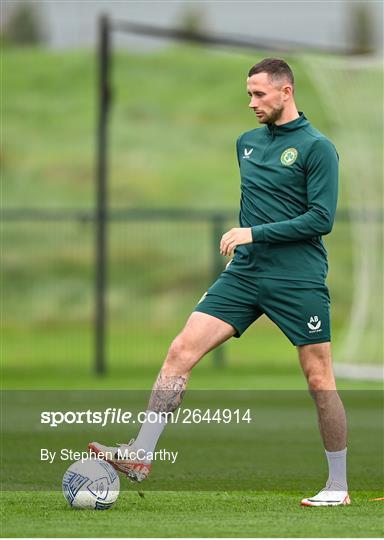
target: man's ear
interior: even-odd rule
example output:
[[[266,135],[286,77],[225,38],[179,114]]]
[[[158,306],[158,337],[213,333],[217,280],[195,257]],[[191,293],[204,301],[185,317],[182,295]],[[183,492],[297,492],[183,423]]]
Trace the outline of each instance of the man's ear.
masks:
[[[291,85],[287,84],[282,87],[281,90],[283,93],[283,99],[286,100],[293,96],[293,88]]]

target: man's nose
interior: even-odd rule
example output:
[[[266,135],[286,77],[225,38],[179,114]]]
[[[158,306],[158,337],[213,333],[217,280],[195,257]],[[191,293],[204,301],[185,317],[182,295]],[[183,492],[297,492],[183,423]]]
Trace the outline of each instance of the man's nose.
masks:
[[[253,96],[250,101],[249,106],[251,108],[256,108],[257,106],[257,101]]]

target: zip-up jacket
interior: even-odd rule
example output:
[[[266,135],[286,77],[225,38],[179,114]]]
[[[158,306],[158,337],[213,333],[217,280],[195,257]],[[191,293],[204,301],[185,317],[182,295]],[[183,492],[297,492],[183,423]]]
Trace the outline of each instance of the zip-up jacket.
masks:
[[[240,227],[252,227],[253,243],[236,247],[234,263],[239,262],[240,266],[235,264],[228,267],[231,272],[241,271],[252,276],[261,276],[282,279],[292,279],[319,282],[324,282],[327,274],[327,255],[321,237],[331,231],[336,209],[338,185],[338,156],[334,145],[321,133],[312,126],[302,112],[298,118],[283,125],[267,125],[244,133],[237,139],[237,155],[241,177]]]

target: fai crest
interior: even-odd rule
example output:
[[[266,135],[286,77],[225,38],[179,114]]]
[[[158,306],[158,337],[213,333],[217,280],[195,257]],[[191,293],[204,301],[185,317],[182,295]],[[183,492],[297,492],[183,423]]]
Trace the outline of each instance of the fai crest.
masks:
[[[280,160],[283,165],[288,166],[292,165],[296,160],[298,155],[298,151],[294,148],[293,147],[285,150],[281,155],[281,156]]]

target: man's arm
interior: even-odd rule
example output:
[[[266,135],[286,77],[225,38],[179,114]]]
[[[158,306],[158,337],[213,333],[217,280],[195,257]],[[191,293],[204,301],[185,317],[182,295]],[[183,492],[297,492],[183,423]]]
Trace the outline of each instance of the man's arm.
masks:
[[[338,156],[334,147],[327,139],[318,139],[314,143],[307,161],[307,188],[308,210],[301,215],[295,218],[278,222],[258,225],[251,228],[253,242],[266,242],[270,243],[287,242],[304,240],[327,234],[332,230],[336,210],[338,186]]]
[[[303,214],[292,219],[245,228],[233,228],[222,236],[220,247],[221,255],[229,255],[237,245],[260,242],[273,243],[290,242],[304,240],[327,234],[331,231],[333,225],[337,203],[338,183],[338,155],[333,145],[326,139],[318,139],[314,143],[307,161],[307,190],[308,210]]]

